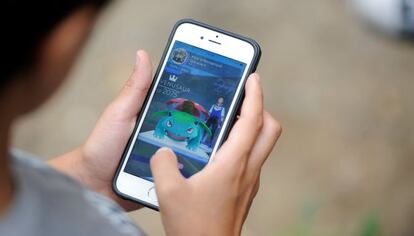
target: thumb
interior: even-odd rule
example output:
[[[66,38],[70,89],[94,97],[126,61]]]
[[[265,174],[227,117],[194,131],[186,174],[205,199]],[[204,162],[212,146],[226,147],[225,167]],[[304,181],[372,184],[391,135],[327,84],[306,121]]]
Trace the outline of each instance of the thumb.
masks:
[[[144,50],[139,50],[136,54],[136,61],[134,66],[133,71],[129,79],[125,84],[116,100],[111,104],[111,109],[115,109],[114,113],[122,114],[128,120],[135,117],[141,108],[146,96],[152,80],[152,65],[148,54]]]
[[[150,165],[155,184],[156,186],[157,192],[170,191],[179,187],[185,179],[181,174],[178,169],[178,164],[176,156],[171,149],[164,147],[158,150],[153,156],[150,161]]]

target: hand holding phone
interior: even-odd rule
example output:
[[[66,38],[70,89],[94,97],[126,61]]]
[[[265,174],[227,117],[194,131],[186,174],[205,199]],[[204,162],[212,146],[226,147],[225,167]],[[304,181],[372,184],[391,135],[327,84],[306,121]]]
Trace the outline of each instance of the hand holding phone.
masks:
[[[152,158],[151,165],[157,188],[163,221],[168,234],[177,233],[181,235],[191,232],[210,232],[214,234],[239,231],[249,208],[251,202],[258,188],[258,182],[261,166],[269,153],[281,131],[279,125],[270,115],[263,111],[261,90],[256,79],[258,75],[254,75],[247,81],[246,92],[246,99],[243,106],[241,115],[228,139],[216,154],[214,160],[201,172],[188,179],[183,178],[180,172],[182,165],[170,151],[163,149]],[[94,190],[108,195],[119,202],[127,209],[136,209],[137,205],[115,198],[108,184],[112,176],[111,172],[115,167],[117,158],[131,133],[131,126],[142,105],[142,111],[146,106],[144,99],[151,80],[151,67],[147,53],[140,51],[137,55],[137,63],[131,78],[122,90],[120,96],[108,106],[85,145],[81,147],[83,165],[78,165],[76,169],[83,168],[82,179],[86,179]],[[215,107],[218,114],[224,116],[237,110],[237,106],[232,109],[221,109],[223,101],[218,97],[210,103]],[[227,128],[225,123],[222,129],[229,130],[230,117],[228,117]],[[174,100],[173,103],[179,103],[183,100]],[[207,229],[211,223],[215,224]],[[246,69],[246,75],[250,70]],[[134,195],[126,199],[132,199]],[[251,66],[255,66],[252,61]],[[219,122],[219,126],[224,123]]]
[[[246,95],[242,108],[240,117],[234,126],[227,140],[216,154],[214,160],[200,172],[188,179],[184,178],[177,168],[177,158],[171,150],[164,148],[158,150],[151,160],[151,167],[155,182],[162,219],[167,235],[239,235],[252,201],[258,190],[261,167],[270,153],[281,132],[280,126],[263,108],[262,92],[259,82],[258,75],[251,75],[247,82],[246,89]]]
[[[140,203],[154,209],[158,209],[158,202],[152,173],[150,167],[150,159],[160,147],[168,147],[174,151],[178,159],[177,167],[183,176],[188,178],[202,170],[214,157],[217,151],[228,135],[243,99],[244,87],[248,76],[255,71],[261,54],[260,48],[255,41],[193,20],[181,20],[175,26],[171,34],[151,87],[141,110],[138,115],[136,125],[124,153],[113,182],[114,191],[120,196]]]

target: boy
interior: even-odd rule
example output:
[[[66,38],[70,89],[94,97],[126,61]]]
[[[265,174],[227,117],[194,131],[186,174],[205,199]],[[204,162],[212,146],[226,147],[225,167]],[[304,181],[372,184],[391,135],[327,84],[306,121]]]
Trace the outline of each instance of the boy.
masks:
[[[11,128],[16,119],[38,107],[53,94],[64,80],[94,24],[96,18],[106,1],[102,0],[15,0],[2,3],[2,28],[3,32],[2,57],[8,60],[0,72],[0,192],[0,235],[30,235],[34,236],[55,235],[143,235],[142,231],[130,221],[118,204],[126,210],[140,209],[140,205],[120,199],[112,192],[111,183],[116,167],[133,128],[136,117],[151,83],[152,71],[149,56],[143,51],[138,51],[132,75],[118,96],[105,110],[88,139],[79,147],[53,160],[47,165],[24,153],[10,150]],[[240,233],[251,203],[258,189],[260,170],[281,132],[280,126],[263,108],[262,94],[258,75],[254,74],[247,80],[246,95],[241,116],[233,128],[229,138],[216,155],[215,160],[194,177],[185,179],[177,169],[177,161],[173,152],[165,147],[158,150],[151,160],[151,167],[154,177],[163,225],[167,235],[236,235]]]

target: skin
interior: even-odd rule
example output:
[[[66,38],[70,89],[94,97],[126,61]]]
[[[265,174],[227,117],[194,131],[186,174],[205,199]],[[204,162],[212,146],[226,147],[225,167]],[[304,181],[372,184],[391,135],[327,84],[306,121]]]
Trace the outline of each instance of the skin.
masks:
[[[228,139],[216,154],[212,162],[201,171],[188,179],[184,178],[177,169],[177,159],[175,155],[170,149],[165,148],[159,149],[151,160],[151,167],[154,177],[163,222],[167,235],[185,235],[190,232],[194,235],[240,235],[242,228],[252,202],[258,190],[261,169],[281,133],[281,127],[269,114],[263,110],[263,98],[258,75],[254,74],[249,79],[246,85],[246,96],[242,108],[240,117],[233,128]]]
[[[85,7],[78,10],[69,16],[56,27],[46,38],[40,46],[37,55],[38,60],[27,70],[19,72],[2,90],[0,96],[0,137],[0,214],[8,207],[13,198],[13,184],[9,164],[8,151],[10,147],[11,129],[14,121],[19,117],[35,109],[45,102],[62,83],[86,39],[94,23],[96,12],[92,7]]]
[[[246,95],[241,114],[228,139],[207,167],[189,179],[184,179],[178,171],[176,157],[172,151],[166,148],[160,149],[151,160],[151,168],[154,175],[156,188],[160,205],[160,211],[166,235],[186,235],[189,231],[194,235],[239,235],[251,204],[258,190],[261,167],[271,151],[281,133],[280,124],[263,109],[263,97],[258,74],[252,74],[246,85]],[[21,78],[13,80],[0,95],[0,110],[2,115],[0,119],[0,214],[7,209],[14,197],[14,192],[7,152],[9,148],[10,130],[14,120],[39,106],[52,95],[63,81],[94,24],[96,13],[93,8],[84,7],[71,14],[52,31],[39,49],[39,59],[29,69],[15,76]],[[137,204],[120,199],[112,192],[111,182],[124,148],[133,130],[137,113],[141,108],[152,79],[152,68],[148,54],[143,51],[137,51],[136,60],[131,77],[125,84],[117,98],[108,105],[88,138],[83,145],[49,162],[51,166],[74,178],[90,189],[105,195],[117,202],[127,210],[134,210],[142,207]]]

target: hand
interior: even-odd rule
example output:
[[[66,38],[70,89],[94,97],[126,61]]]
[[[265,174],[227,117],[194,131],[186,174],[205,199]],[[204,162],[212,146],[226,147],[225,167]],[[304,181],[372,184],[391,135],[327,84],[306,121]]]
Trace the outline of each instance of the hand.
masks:
[[[252,74],[248,80],[246,86],[246,95],[243,104],[240,117],[234,126],[227,141],[223,144],[210,163],[201,171],[187,179],[182,176],[178,170],[176,156],[169,148],[160,148],[151,159],[151,168],[154,178],[163,224],[167,235],[239,235],[253,200],[259,188],[259,180],[261,168],[271,151],[281,133],[281,128],[278,122],[263,110],[263,103],[262,92],[257,74]]]
[[[86,186],[95,191],[103,194],[111,198],[116,201],[127,210],[133,210],[139,208],[139,205],[119,198],[112,190],[112,180],[125,147],[132,132],[136,121],[136,117],[142,105],[151,83],[152,77],[152,68],[148,54],[143,51],[138,51],[136,57],[136,63],[130,79],[126,83],[120,94],[105,110],[85,144],[77,149],[59,158],[52,160],[50,164],[63,172],[72,176]]]
[[[105,193],[118,201],[125,207],[131,209],[131,202],[122,200],[115,195],[112,190],[112,180],[121,157],[130,136],[135,126],[137,115],[141,108],[151,83],[152,79],[152,66],[148,54],[143,51],[138,51],[136,57],[136,63],[130,79],[126,83],[120,94],[105,110],[91,134],[82,148],[82,156],[85,172],[88,176],[93,186],[98,187],[99,191]]]

